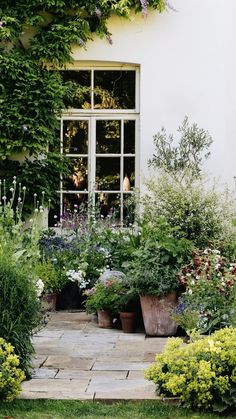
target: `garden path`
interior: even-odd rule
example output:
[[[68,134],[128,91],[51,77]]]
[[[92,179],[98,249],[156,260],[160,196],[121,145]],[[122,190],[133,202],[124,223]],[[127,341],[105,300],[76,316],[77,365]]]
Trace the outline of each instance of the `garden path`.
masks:
[[[144,333],[124,334],[121,330],[113,329],[100,329],[97,324],[91,321],[91,317],[82,312],[56,312],[51,314],[47,326],[35,335],[33,339],[36,354],[33,360],[34,374],[32,379],[23,383],[23,390],[20,397],[27,399],[66,399],[89,400],[132,400],[157,399],[154,384],[144,379],[143,370],[153,362],[156,354],[162,351],[166,343],[166,338],[147,338]]]

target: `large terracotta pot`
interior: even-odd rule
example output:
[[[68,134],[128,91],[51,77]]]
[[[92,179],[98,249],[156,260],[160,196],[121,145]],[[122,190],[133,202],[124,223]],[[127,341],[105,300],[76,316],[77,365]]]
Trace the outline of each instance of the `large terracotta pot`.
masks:
[[[137,317],[136,312],[120,312],[120,318],[122,325],[122,329],[124,333],[135,333],[136,329],[136,323]]]
[[[175,321],[171,319],[170,314],[170,310],[174,308],[177,304],[177,294],[174,292],[162,297],[152,296],[140,296],[141,305],[145,330],[145,331],[148,336],[172,336],[176,334],[177,330],[177,325]]]
[[[109,311],[102,310],[98,310],[98,326],[101,328],[112,328],[113,326],[113,317],[111,312]]]

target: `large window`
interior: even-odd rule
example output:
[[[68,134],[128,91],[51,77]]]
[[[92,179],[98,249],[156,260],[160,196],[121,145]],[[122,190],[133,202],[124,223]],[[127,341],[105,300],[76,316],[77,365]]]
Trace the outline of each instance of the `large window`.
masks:
[[[61,153],[70,160],[71,168],[71,175],[66,179],[61,179],[58,194],[58,207],[55,213],[61,215],[67,210],[73,211],[82,207],[86,208],[89,201],[97,205],[103,217],[113,216],[119,224],[128,218],[132,221],[132,197],[134,193],[134,189],[138,187],[138,124],[139,120],[138,97],[138,69],[134,68],[110,69],[94,69],[66,70],[62,72],[64,79],[78,83],[78,94],[73,97],[61,119],[60,144]],[[50,224],[53,225],[55,212],[51,211]]]

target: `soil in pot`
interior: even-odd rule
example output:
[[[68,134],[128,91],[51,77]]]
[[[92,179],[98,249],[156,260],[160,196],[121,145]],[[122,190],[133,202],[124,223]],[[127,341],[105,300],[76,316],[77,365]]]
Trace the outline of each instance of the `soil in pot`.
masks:
[[[120,312],[120,317],[122,325],[122,329],[124,333],[135,333],[136,329],[137,321],[137,316],[136,312]]]

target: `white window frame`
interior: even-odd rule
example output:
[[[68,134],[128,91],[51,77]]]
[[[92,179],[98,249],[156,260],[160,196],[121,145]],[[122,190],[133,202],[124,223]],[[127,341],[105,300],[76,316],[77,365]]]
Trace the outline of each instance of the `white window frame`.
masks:
[[[80,64],[81,65],[68,66],[66,70],[86,70],[91,71],[92,86],[93,88],[94,71],[99,70],[109,71],[126,70],[131,70],[135,71],[135,109],[93,109],[94,97],[93,89],[91,96],[91,109],[71,109],[63,110],[61,118],[61,124],[60,131],[61,135],[60,146],[60,152],[65,156],[72,158],[84,157],[88,158],[88,191],[63,190],[62,178],[60,181],[60,190],[58,191],[60,195],[60,218],[63,214],[63,194],[85,194],[93,198],[93,202],[95,202],[95,193],[119,194],[121,198],[121,225],[123,222],[123,211],[124,195],[131,194],[135,191],[123,191],[122,188],[124,175],[123,171],[124,157],[134,157],[135,161],[135,190],[139,189],[140,183],[140,140],[139,142],[140,132],[139,110],[140,104],[139,100],[140,82],[140,77],[139,66],[125,65],[117,65],[111,64],[104,65]],[[121,120],[121,153],[113,154],[96,154],[96,120]],[[63,153],[63,121],[67,120],[88,120],[88,154]],[[96,177],[96,157],[120,157],[121,164],[120,171],[120,190],[96,190],[94,186]],[[135,154],[126,154],[123,147],[124,137],[124,120],[135,120]]]

